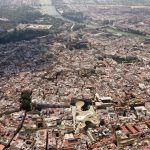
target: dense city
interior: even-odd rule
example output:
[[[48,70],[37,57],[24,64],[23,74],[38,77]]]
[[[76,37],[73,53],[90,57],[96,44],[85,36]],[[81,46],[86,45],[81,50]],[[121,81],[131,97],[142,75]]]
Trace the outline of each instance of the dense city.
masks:
[[[150,3],[146,0],[139,2],[125,4],[120,2],[117,6],[117,0],[86,0],[44,0],[33,1],[15,0],[11,1],[11,9],[12,16],[16,21],[12,21],[9,14],[1,13],[2,7],[8,7],[9,1],[0,0],[0,103],[0,150],[150,150]],[[20,7],[26,11],[19,11]],[[51,16],[52,11],[55,13]],[[33,8],[33,12],[29,11]],[[18,2],[18,7],[15,3]]]

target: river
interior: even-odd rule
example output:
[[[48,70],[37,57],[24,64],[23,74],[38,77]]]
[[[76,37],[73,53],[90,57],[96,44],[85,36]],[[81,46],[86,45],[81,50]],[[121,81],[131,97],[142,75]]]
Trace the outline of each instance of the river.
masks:
[[[62,18],[62,17],[58,12],[55,7],[54,5],[53,7],[52,0],[39,0],[39,1],[41,5],[42,12],[49,15],[54,16],[52,17]]]
[[[53,6],[52,0],[39,0],[39,2],[41,5],[41,9],[44,14],[47,14],[57,18],[60,18],[64,20],[72,23],[71,29],[69,30],[73,31],[73,29],[76,23],[81,25],[85,25],[90,27],[91,26],[83,23],[78,23],[74,21],[69,19],[62,16],[61,15],[56,9],[54,4]],[[91,0],[93,2],[94,4],[93,0]],[[95,28],[94,25],[93,27]]]

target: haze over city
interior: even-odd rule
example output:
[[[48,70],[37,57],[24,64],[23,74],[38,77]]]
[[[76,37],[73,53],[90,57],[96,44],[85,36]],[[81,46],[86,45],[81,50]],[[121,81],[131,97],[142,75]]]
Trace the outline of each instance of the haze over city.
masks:
[[[150,150],[150,0],[0,0],[0,104],[0,150],[103,150]]]

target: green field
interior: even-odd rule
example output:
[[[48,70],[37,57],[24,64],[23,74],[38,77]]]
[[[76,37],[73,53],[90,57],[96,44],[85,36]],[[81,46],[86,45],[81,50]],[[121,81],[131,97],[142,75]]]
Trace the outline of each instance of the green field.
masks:
[[[121,31],[121,30],[116,28],[106,27],[105,29],[106,31],[111,33],[115,35],[119,35],[128,36],[132,38],[136,38],[135,37],[145,40],[150,39],[150,36],[148,36],[140,34],[133,33],[125,31]]]

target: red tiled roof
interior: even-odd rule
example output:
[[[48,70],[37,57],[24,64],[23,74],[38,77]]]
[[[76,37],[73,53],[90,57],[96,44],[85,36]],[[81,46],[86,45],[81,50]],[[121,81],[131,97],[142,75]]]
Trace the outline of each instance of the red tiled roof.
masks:
[[[129,130],[124,126],[121,127],[121,128],[123,132],[128,133],[129,133]]]
[[[136,134],[138,132],[133,126],[129,124],[130,125],[126,125],[127,128],[132,134]]]
[[[142,132],[139,126],[138,125],[134,125],[134,127],[138,132]]]
[[[150,147],[143,147],[139,150],[150,150]]]
[[[3,150],[4,146],[0,144],[0,150]]]

